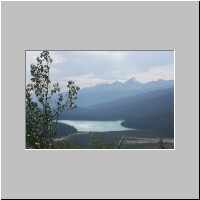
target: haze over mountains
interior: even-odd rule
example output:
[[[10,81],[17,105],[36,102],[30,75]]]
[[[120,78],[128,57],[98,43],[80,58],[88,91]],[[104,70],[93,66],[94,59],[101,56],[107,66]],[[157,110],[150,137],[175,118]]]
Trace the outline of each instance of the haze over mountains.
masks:
[[[148,92],[161,89],[165,89],[169,88],[173,86],[173,80],[163,80],[153,81],[146,83],[142,83],[138,81],[134,78],[132,78],[123,83],[119,81],[117,81],[111,84],[103,84],[92,87],[86,88],[84,88],[79,92],[77,102],[77,106],[80,107],[87,107],[98,104],[103,103],[109,102],[125,97],[131,96],[135,96],[135,95]]]
[[[144,83],[139,82],[133,78],[123,83],[118,81],[111,84],[103,84],[88,88],[84,88],[79,92],[77,104],[78,107],[74,110],[69,112],[64,112],[59,119],[84,120],[124,120],[123,125],[132,128],[155,130],[158,134],[163,134],[166,136],[173,137],[174,131],[174,80],[161,80]]]

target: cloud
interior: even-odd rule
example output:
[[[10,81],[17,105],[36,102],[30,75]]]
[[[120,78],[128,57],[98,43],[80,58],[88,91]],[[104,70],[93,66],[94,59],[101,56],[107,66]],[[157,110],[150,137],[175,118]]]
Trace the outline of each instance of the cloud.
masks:
[[[97,78],[93,73],[89,73],[91,74],[76,76],[70,76],[64,77],[66,78],[61,81],[64,84],[66,84],[67,81],[71,80],[75,81],[76,84],[82,88],[88,87],[95,86],[99,84],[106,84],[111,83],[114,81],[112,80],[107,80],[99,78]]]
[[[82,53],[86,55],[92,56],[94,57],[95,55],[96,59],[107,59],[111,61],[119,61],[125,59],[127,55],[127,52],[121,51],[86,51],[84,52],[80,52],[80,54]]]
[[[135,73],[135,77],[138,81],[142,82],[146,82],[153,81],[161,79],[166,80],[173,80],[174,78],[174,71],[172,66],[167,65],[165,66],[156,66],[155,68],[151,68],[151,69],[145,72],[140,73],[136,74]],[[130,76],[129,78],[131,78]]]
[[[54,51],[52,51],[51,50],[50,55],[53,60],[53,65],[61,63],[67,62],[67,58],[63,55],[58,52]]]
[[[51,79],[54,81],[63,82],[63,80],[67,80],[71,79],[76,81],[81,87],[86,87],[93,86],[98,84],[109,83],[118,80],[126,80],[134,76],[138,80],[144,82],[160,79],[173,79],[174,66],[173,65],[173,52],[167,51],[50,51],[50,55],[53,60],[50,70]],[[27,69],[27,77],[30,77],[30,64],[35,62],[36,57],[39,55],[40,51],[27,51],[26,61]]]

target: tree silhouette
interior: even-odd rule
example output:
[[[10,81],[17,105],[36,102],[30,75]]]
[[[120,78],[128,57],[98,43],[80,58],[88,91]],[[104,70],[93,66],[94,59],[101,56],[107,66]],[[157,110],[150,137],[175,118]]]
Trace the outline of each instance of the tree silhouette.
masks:
[[[53,137],[56,134],[59,115],[62,112],[66,109],[68,110],[72,109],[76,107],[75,102],[77,98],[78,91],[80,88],[72,81],[68,81],[66,85],[66,93],[62,93],[58,82],[52,84],[49,76],[50,72],[50,67],[53,61],[50,55],[49,51],[44,50],[40,54],[36,59],[37,63],[35,64],[31,64],[31,83],[26,85],[26,143],[28,148],[53,148]],[[53,97],[55,97],[53,102]],[[35,100],[33,100],[33,96]]]

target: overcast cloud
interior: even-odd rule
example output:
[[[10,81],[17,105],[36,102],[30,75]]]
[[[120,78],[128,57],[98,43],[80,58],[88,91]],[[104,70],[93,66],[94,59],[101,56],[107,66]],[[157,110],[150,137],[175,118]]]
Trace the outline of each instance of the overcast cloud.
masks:
[[[53,60],[50,73],[52,80],[60,82],[61,84],[68,80],[72,80],[76,81],[81,88],[93,86],[98,84],[107,83],[111,83],[115,81],[125,81],[133,77],[135,77],[138,81],[145,82],[161,79],[169,80],[173,80],[174,76],[174,51],[50,51],[50,54]],[[35,59],[40,53],[40,51],[26,51],[26,78],[28,83],[30,76],[30,67],[31,63],[35,63]]]

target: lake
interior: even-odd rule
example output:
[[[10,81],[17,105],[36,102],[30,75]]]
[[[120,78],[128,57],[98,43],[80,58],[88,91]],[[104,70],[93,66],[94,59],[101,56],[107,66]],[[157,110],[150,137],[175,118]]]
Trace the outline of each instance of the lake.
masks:
[[[80,132],[101,132],[118,131],[134,130],[136,129],[127,128],[121,125],[121,124],[123,121],[124,120],[110,121],[95,121],[77,120],[58,120],[58,122],[66,124],[74,127]]]

